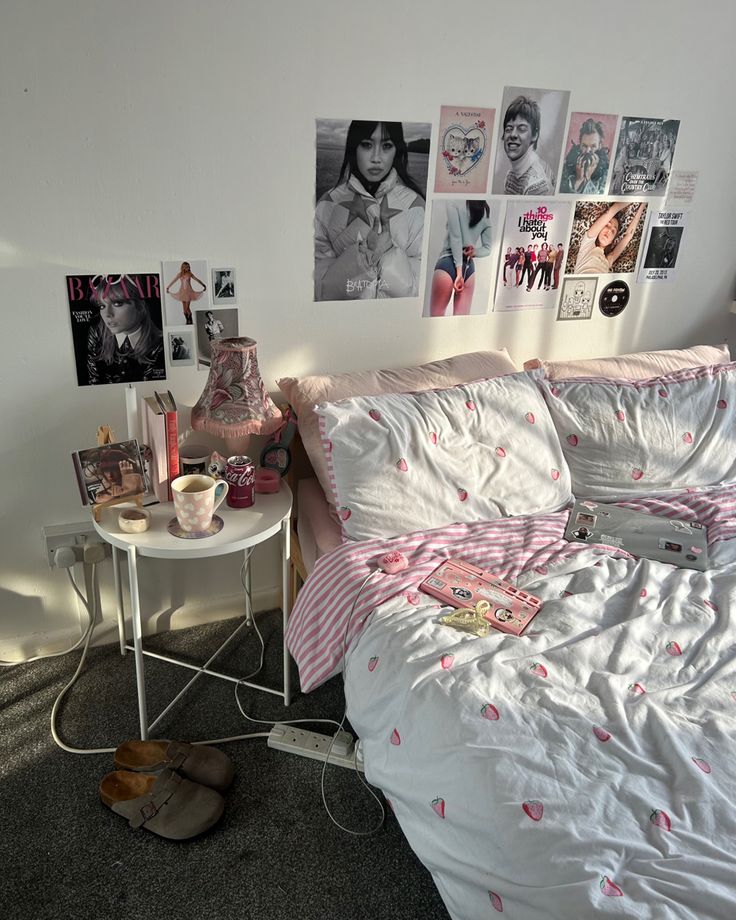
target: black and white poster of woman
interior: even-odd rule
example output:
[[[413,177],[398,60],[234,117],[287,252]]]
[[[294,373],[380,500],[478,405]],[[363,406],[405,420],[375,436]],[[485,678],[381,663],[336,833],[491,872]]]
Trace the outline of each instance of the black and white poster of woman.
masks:
[[[158,273],[132,273],[126,274],[72,275],[66,277],[67,298],[69,306],[78,386],[88,386],[115,383],[130,383],[165,379],[166,375],[161,302],[160,281]]]
[[[540,196],[555,195],[570,94],[566,91],[516,87],[505,87],[498,121],[499,141],[497,146],[492,185],[492,194]]]
[[[323,119],[316,122],[316,181],[314,291],[315,302],[326,301],[409,297],[418,296],[431,130],[430,123]]]

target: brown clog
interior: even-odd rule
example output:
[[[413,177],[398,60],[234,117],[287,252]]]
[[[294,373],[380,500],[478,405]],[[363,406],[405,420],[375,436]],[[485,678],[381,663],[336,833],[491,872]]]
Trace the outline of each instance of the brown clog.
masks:
[[[101,781],[99,791],[102,802],[118,814],[128,819],[130,826],[137,829],[142,827],[167,839],[178,840],[190,839],[210,829],[222,815],[225,803],[223,797],[213,789],[185,779],[172,770],[166,769],[156,776],[126,771],[115,771],[108,774]]]
[[[234,769],[231,759],[221,751],[213,747],[205,745],[195,745],[184,742],[163,740],[130,740],[120,745],[115,752],[114,759],[115,766],[119,769],[140,772],[157,773],[165,769],[173,769],[189,780],[205,785],[222,792],[228,788],[233,778]]]

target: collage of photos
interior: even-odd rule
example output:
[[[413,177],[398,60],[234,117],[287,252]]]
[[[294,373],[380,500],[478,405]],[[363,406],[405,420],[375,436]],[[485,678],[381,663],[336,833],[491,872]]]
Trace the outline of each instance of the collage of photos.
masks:
[[[647,198],[667,195],[680,121],[570,109],[570,91],[509,85],[503,89],[499,108],[442,104],[436,128],[425,122],[317,120],[314,231],[314,302],[422,297],[422,318],[437,318],[556,308],[558,320],[590,319],[597,304],[603,316],[618,315],[628,303],[631,283],[672,280],[686,213],[673,224],[666,210],[650,214]],[[617,294],[613,305],[607,301],[614,280],[626,297]],[[608,276],[600,286],[590,276]],[[690,179],[689,200],[696,180]]]

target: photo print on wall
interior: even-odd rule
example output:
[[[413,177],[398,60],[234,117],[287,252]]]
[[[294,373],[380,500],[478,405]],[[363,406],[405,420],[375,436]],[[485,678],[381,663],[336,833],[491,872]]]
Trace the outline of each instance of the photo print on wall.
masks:
[[[629,201],[607,202],[592,202],[580,201],[576,203],[573,225],[570,237],[565,274],[601,274],[634,272],[639,250],[647,207],[645,202]]]
[[[552,308],[556,304],[565,256],[565,243],[568,233],[572,203],[552,200],[538,201],[511,201],[507,203],[503,235],[501,242],[494,306],[496,311]]]
[[[169,364],[173,367],[193,366],[195,363],[194,339],[192,330],[168,331]]]
[[[679,120],[667,120],[656,118],[623,117],[614,162],[610,191],[610,195],[664,195],[668,183],[680,124]]]
[[[491,148],[494,127],[495,109],[452,106],[441,106],[438,149],[436,161],[434,191],[438,193],[485,194],[487,190]]]
[[[609,176],[610,160],[619,116],[585,112],[571,112],[567,141],[563,163],[559,190],[560,194],[574,194],[582,196],[599,196],[605,194]]]
[[[637,282],[650,282],[671,281],[675,279],[677,262],[686,218],[684,211],[656,211],[651,213],[645,241],[643,248],[644,254],[637,276]]]
[[[492,186],[493,194],[542,196],[555,195],[570,94],[566,91],[516,87],[505,87],[498,125],[499,137],[496,153]]]
[[[129,383],[166,379],[160,284],[158,273],[129,273],[125,274],[71,275],[66,277],[66,289],[70,315],[78,386],[91,386],[115,383]]]
[[[194,313],[197,348],[197,363],[199,369],[208,369],[211,364],[211,343],[215,340],[239,336],[238,325],[238,307],[202,310],[198,310]]]
[[[207,262],[202,260],[162,261],[162,276],[165,294],[166,324],[171,326],[192,325],[192,304],[196,304],[197,309],[209,307],[208,284],[207,286],[208,272]]]
[[[212,298],[214,304],[235,304],[237,301],[236,274],[234,268],[212,268]]]
[[[557,316],[557,321],[583,320],[591,318],[595,301],[595,296],[598,279],[595,275],[584,277],[566,277],[563,281]]]
[[[431,213],[423,317],[436,317],[485,314],[488,309],[494,261],[492,254],[496,251],[501,202],[481,199],[433,199]]]
[[[316,121],[316,181],[314,295],[316,302],[328,301],[407,297],[418,296],[431,130],[429,123],[364,121],[321,119]]]

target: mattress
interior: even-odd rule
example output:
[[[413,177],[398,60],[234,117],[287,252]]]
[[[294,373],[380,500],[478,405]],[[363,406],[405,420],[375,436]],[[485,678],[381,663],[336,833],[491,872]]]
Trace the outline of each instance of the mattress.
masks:
[[[312,572],[318,559],[342,544],[341,528],[331,511],[321,486],[316,478],[299,479],[297,491],[297,532],[303,560],[308,573]]]

